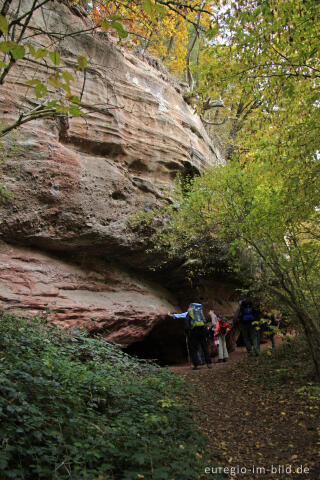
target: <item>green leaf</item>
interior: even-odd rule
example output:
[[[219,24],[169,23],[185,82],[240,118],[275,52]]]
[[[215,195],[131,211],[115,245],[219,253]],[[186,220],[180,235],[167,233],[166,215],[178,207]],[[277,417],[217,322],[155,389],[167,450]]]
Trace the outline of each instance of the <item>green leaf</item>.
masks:
[[[58,104],[57,100],[53,100],[49,102],[48,101],[47,106],[50,108],[56,108]]]
[[[155,4],[154,7],[157,12],[161,17],[165,17],[167,13],[166,8],[163,6],[165,5]]]
[[[81,111],[77,105],[72,105],[69,107],[69,111],[72,116],[76,116],[77,117],[81,116],[82,112]]]
[[[49,76],[48,83],[51,85],[57,88],[62,86],[59,78],[59,73],[57,72],[56,74],[50,77]]]
[[[0,62],[0,68],[6,68],[7,66],[7,64],[5,62],[1,61]]]
[[[78,62],[79,68],[82,70],[84,70],[87,66],[88,63],[86,57],[82,56],[78,56],[77,60]]]
[[[17,59],[21,59],[24,58],[25,54],[25,49],[22,45],[18,45],[18,46],[11,50],[11,55],[12,53],[13,58]]]
[[[119,22],[112,22],[111,25],[111,27],[117,30],[118,35],[120,39],[125,38],[128,36],[128,33]]]
[[[19,45],[16,42],[12,41],[2,41],[4,42],[0,42],[0,51],[5,52],[5,53],[8,52],[17,46]]]
[[[35,86],[34,90],[35,92],[36,98],[40,98],[44,96],[47,92],[47,90],[46,86],[41,83],[36,86]]]
[[[66,83],[71,82],[69,81],[74,81],[74,77],[73,76],[70,72],[66,71],[63,71],[62,74],[62,76]]]
[[[216,24],[215,26],[211,28],[206,31],[206,37],[209,39],[211,39],[217,36],[219,32],[219,24]]]
[[[36,51],[33,45],[29,43],[24,44],[28,47],[29,51],[29,53],[33,56],[37,55],[36,54]]]
[[[60,54],[57,52],[49,52],[49,56],[53,64],[58,66],[60,63]]]
[[[0,15],[0,31],[6,35],[8,33],[8,29],[9,25],[6,19],[3,15]]]
[[[46,57],[48,54],[49,53],[48,50],[41,48],[39,48],[35,53],[34,57],[37,59]]]
[[[80,104],[81,104],[81,102],[78,96],[73,95],[69,97],[69,101],[73,103]]]
[[[63,84],[61,86],[70,96],[71,94],[70,85],[67,83]]]
[[[155,11],[155,7],[151,0],[144,0],[143,5],[143,10],[149,15],[152,20],[155,20],[155,16],[154,15]]]
[[[28,85],[35,86],[43,83],[39,80],[35,79],[31,80],[29,80],[25,82]]]
[[[102,28],[107,31],[108,30],[110,26],[110,22],[106,19],[102,20],[100,25],[101,27]]]

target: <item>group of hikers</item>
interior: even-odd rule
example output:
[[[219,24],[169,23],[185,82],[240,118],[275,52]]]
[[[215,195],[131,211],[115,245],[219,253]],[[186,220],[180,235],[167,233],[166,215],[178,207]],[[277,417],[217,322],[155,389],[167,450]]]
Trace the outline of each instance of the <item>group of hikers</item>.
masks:
[[[210,322],[207,323],[203,310],[202,304],[196,303],[191,303],[187,311],[179,314],[173,314],[173,318],[183,318],[187,345],[188,355],[190,351],[193,369],[198,369],[200,365],[205,364],[210,368],[212,363],[208,345],[212,342],[218,347],[218,362],[227,362],[229,356],[227,346],[226,336],[232,327],[239,326],[248,355],[259,355],[260,348],[261,332],[271,338],[272,348],[275,348],[275,333],[277,329],[278,323],[274,316],[266,311],[261,312],[253,307],[252,302],[240,296],[238,308],[235,313],[231,323],[223,316],[215,313],[213,309],[209,311],[210,318]]]

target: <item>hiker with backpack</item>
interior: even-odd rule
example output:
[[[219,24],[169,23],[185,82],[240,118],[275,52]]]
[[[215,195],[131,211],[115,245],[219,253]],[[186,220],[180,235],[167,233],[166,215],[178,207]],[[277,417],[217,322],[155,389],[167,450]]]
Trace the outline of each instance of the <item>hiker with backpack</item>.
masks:
[[[208,351],[207,338],[207,333],[206,320],[202,309],[202,305],[197,303],[191,303],[188,310],[188,314],[186,318],[186,327],[189,332],[191,349],[191,356],[194,367],[192,368],[197,369],[199,365],[198,355],[197,357],[198,347],[200,346],[203,353],[204,359],[206,363],[208,368],[211,368],[211,359]]]
[[[201,304],[195,303],[191,303],[189,306],[188,311],[182,314],[174,314],[173,318],[185,318],[184,322],[185,330],[190,348],[191,357],[193,365],[193,369],[197,369],[201,364],[198,349],[200,345],[206,363],[208,368],[211,368],[211,359],[209,355],[207,341],[207,335],[206,320],[204,316]]]
[[[248,354],[248,357],[252,355],[254,350],[255,355],[258,356],[259,354],[256,329],[253,323],[258,317],[257,313],[254,309],[251,301],[247,300],[243,298],[240,298],[239,303],[239,308],[236,313],[234,320],[234,324],[238,322]]]
[[[218,350],[218,363],[225,362],[229,361],[228,360],[228,352],[226,342],[226,336],[230,329],[229,323],[223,316],[219,315],[217,317],[217,321],[215,333],[216,337],[218,337],[219,341]]]

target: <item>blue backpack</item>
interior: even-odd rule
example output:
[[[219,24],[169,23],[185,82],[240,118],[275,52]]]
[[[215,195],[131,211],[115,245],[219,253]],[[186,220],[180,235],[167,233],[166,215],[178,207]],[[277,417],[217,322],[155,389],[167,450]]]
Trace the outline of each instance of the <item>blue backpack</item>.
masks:
[[[188,311],[189,324],[191,329],[192,329],[196,327],[205,326],[206,322],[202,309],[202,305],[197,303],[192,303]]]
[[[252,322],[255,318],[252,305],[248,304],[243,307],[242,320],[244,323],[248,323]]]

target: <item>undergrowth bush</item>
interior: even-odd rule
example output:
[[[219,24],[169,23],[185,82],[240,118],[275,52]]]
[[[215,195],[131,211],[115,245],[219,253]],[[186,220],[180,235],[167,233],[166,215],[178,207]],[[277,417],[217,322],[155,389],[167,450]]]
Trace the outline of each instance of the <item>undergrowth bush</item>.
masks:
[[[304,336],[302,335],[292,339],[288,338],[286,342],[280,345],[274,350],[269,349],[261,353],[258,359],[253,359],[246,367],[247,371],[254,377],[257,382],[268,386],[268,388],[278,388],[279,384],[283,385],[286,383],[294,383],[298,385],[304,384],[314,378],[315,372],[307,342]]]
[[[150,479],[155,480],[196,480],[204,470],[205,457],[204,453],[205,441],[194,422],[192,413],[181,396],[183,382],[170,373],[149,362],[136,360],[123,353],[118,347],[89,337],[84,333],[70,335],[38,320],[24,320],[8,314],[1,314],[0,322],[0,479],[39,479],[114,480]]]

